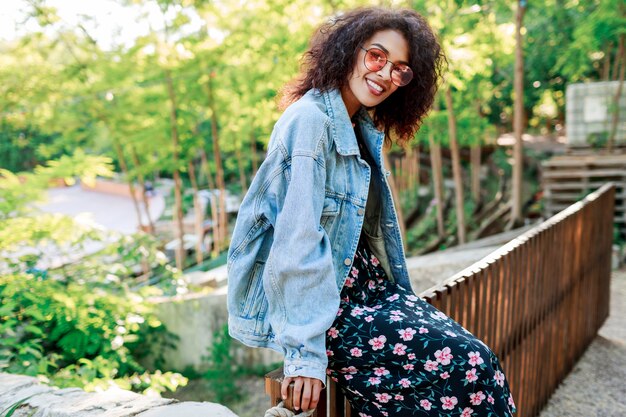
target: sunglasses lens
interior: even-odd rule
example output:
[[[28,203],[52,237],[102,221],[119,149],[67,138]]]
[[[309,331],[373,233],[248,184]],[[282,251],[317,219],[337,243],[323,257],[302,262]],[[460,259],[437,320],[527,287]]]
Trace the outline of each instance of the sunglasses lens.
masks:
[[[412,72],[411,68],[403,64],[395,65],[391,73],[392,82],[398,86],[404,86],[408,84],[412,80],[413,76],[413,72]]]
[[[385,53],[381,50],[374,48],[369,49],[365,55],[365,66],[371,71],[378,71],[385,66],[387,61],[387,57]]]

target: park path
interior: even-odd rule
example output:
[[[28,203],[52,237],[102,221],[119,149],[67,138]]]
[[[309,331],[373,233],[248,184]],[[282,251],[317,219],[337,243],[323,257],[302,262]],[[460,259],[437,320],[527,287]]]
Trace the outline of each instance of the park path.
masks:
[[[592,343],[573,369],[550,399],[547,405],[541,413],[539,417],[626,417],[626,268],[613,271],[611,285],[610,314],[607,320]]]

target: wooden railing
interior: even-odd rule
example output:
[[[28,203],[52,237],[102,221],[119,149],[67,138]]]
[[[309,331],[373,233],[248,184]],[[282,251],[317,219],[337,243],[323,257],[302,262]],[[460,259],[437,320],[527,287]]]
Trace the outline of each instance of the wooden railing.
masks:
[[[606,185],[505,245],[475,264],[440,284],[420,294],[428,302],[457,321],[489,346],[500,359],[517,405],[519,417],[536,416],[591,342],[608,315],[613,231],[614,189],[612,183]],[[345,400],[335,386],[329,383],[327,395],[322,399],[316,415],[320,417],[357,416],[345,404]],[[272,405],[278,404],[282,369],[267,375],[266,386]]]

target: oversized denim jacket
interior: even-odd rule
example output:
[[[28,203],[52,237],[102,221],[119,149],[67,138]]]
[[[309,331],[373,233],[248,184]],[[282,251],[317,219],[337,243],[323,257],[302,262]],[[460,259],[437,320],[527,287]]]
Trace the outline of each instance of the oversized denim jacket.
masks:
[[[406,288],[410,287],[400,230],[387,178],[389,172],[383,166],[383,133],[377,130],[365,108],[358,111],[356,123],[376,164],[371,167],[359,156],[359,149],[352,124],[339,91],[322,92],[311,90],[286,110],[275,125],[269,144],[267,157],[259,169],[241,205],[228,254],[228,296],[229,330],[231,336],[249,346],[271,348],[284,354],[284,375],[313,377],[325,381],[327,364],[325,334],[335,319],[340,303],[340,292],[351,268],[362,227],[373,251],[390,278]]]

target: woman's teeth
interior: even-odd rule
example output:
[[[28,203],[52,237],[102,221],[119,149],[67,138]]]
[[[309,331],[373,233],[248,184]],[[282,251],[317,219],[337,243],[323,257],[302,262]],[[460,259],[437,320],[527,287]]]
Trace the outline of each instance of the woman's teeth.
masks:
[[[377,84],[373,82],[368,79],[366,79],[366,81],[370,87],[371,87],[377,91],[380,92],[384,91],[383,90],[383,88]]]

